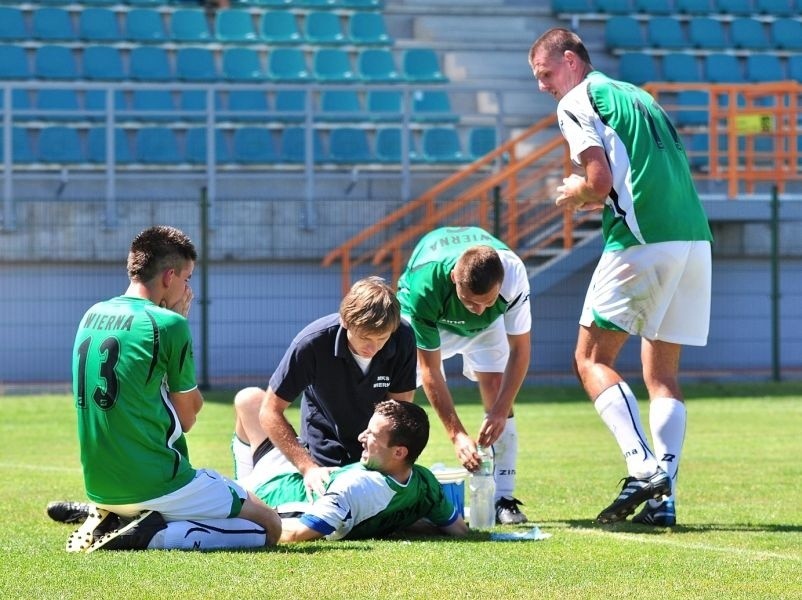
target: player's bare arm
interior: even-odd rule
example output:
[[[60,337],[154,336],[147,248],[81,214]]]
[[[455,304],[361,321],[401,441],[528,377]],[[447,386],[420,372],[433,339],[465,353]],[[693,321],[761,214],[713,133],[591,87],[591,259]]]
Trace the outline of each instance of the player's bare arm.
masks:
[[[176,411],[177,416],[183,432],[188,432],[196,422],[197,415],[201,409],[203,404],[203,398],[200,389],[196,388],[187,392],[170,392],[170,399]]]
[[[281,536],[279,540],[280,543],[287,543],[311,541],[323,538],[323,534],[302,524],[299,518],[282,518],[282,529]]]
[[[585,172],[585,177],[575,174],[563,179],[563,184],[556,189],[558,194],[555,203],[560,206],[574,210],[593,210],[602,208],[612,188],[612,174],[603,147],[593,146],[583,151],[580,155],[580,159]]]

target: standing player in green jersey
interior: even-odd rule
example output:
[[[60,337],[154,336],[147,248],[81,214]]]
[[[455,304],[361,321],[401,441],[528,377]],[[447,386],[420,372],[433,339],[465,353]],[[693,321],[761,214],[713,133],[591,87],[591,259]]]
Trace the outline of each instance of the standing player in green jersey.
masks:
[[[315,494],[312,502],[307,501],[308,493],[303,476],[288,458],[281,456],[282,461],[264,455],[256,463],[252,472],[238,481],[280,512],[282,516],[282,542],[297,542],[325,538],[331,540],[382,537],[407,529],[422,533],[441,533],[460,537],[467,533],[467,526],[433,474],[415,462],[427,443],[429,434],[429,422],[425,411],[414,403],[390,399],[377,404],[365,430],[358,435],[362,450],[360,462],[333,469],[321,495]],[[258,417],[237,407],[237,422],[247,421],[245,430],[259,431]],[[258,438],[250,441],[256,444],[263,435],[258,433]]]
[[[633,521],[650,525],[671,526],[677,522],[673,494],[686,429],[686,410],[678,378],[682,345],[705,346],[708,339],[711,293],[711,230],[693,182],[684,148],[668,116],[648,93],[628,83],[611,79],[594,69],[581,38],[567,29],[555,28],[544,33],[530,48],[529,62],[540,89],[558,100],[558,124],[569,146],[572,160],[584,170],[584,177],[574,174],[564,179],[555,204],[573,210],[603,209],[604,250],[594,273],[582,310],[574,366],[584,389],[618,443],[626,461],[628,476],[617,499],[597,516],[602,524],[626,519],[641,503],[648,502]],[[655,452],[647,443],[634,394],[614,368],[618,354],[630,335],[640,335],[643,376],[650,398],[649,420]]]
[[[518,439],[513,412],[514,401],[528,370],[531,350],[530,344],[531,314],[529,301],[530,287],[527,273],[522,260],[503,243],[478,227],[445,227],[434,230],[422,238],[414,249],[398,284],[398,295],[403,317],[410,322],[415,333],[418,359],[418,381],[441,420],[463,466],[473,472],[481,465],[476,446],[492,447],[495,455],[496,511],[497,522],[505,524],[524,523],[527,519],[518,506],[522,503],[514,497]],[[445,377],[442,361],[458,354],[462,355],[464,376],[478,384],[485,412],[475,443],[468,434],[457,414]]]
[[[88,519],[68,540],[67,551],[93,551],[99,549],[189,548],[208,549],[275,545],[280,535],[280,519],[274,511],[240,485],[209,469],[195,469],[190,463],[185,434],[194,424],[204,401],[196,383],[191,337],[187,319],[193,295],[189,282],[197,256],[191,240],[178,229],[158,225],[142,231],[131,243],[127,264],[130,284],[125,294],[93,305],[80,321],[74,345],[72,375],[82,465],[87,496],[96,504]]]

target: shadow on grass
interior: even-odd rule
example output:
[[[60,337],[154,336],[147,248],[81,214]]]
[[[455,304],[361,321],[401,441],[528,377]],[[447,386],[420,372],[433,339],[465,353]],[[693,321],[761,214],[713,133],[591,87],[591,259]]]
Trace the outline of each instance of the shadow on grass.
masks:
[[[802,533],[802,524],[779,524],[765,523],[761,524],[743,523],[706,523],[685,525],[680,524],[670,527],[659,527],[637,524],[627,521],[623,521],[613,524],[601,525],[590,519],[578,519],[574,520],[566,520],[544,521],[551,528],[577,529],[646,534],[651,535],[662,535],[669,531],[673,534],[679,534],[729,531],[734,532],[777,533]]]

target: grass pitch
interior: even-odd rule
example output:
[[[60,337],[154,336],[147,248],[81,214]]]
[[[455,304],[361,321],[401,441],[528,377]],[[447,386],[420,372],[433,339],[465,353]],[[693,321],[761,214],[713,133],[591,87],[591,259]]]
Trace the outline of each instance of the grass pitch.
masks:
[[[553,537],[543,541],[491,542],[486,532],[474,532],[465,540],[409,538],[352,542],[315,542],[262,551],[198,553],[173,551],[126,552],[67,555],[63,548],[71,527],[50,521],[43,511],[48,500],[83,498],[72,398],[64,396],[0,396],[0,472],[3,483],[0,493],[0,598],[138,598],[374,599],[397,598],[425,599],[594,598],[709,598],[713,599],[802,598],[802,384],[763,385],[696,386],[687,388],[689,419],[677,499],[678,526],[666,530],[624,523],[604,527],[593,524],[594,516],[616,496],[625,465],[613,439],[579,389],[530,387],[520,393],[516,411],[520,443],[517,492],[531,521]],[[233,424],[232,393],[207,393],[207,402],[188,438],[193,464],[232,473],[229,443]],[[439,422],[428,406],[433,435],[420,463],[458,465]],[[458,389],[459,415],[473,432],[479,427],[480,407],[475,391]]]

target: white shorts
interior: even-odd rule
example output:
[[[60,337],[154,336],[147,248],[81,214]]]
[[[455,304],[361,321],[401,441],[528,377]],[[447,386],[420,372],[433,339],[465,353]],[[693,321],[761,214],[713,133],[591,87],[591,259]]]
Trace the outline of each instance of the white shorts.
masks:
[[[509,346],[503,317],[499,317],[488,328],[472,337],[460,336],[444,330],[440,330],[441,345],[440,349],[442,361],[457,355],[462,355],[464,376],[473,381],[477,381],[476,373],[501,373],[505,371],[509,356]],[[418,377],[418,386],[422,385]]]
[[[609,323],[632,335],[684,345],[706,346],[709,328],[711,296],[711,247],[708,241],[673,241],[636,246],[603,253],[591,279],[579,323],[585,327],[594,323],[601,327],[609,328]]]
[[[262,484],[266,481],[280,474],[291,472],[298,472],[297,468],[286,457],[278,448],[273,447],[256,462],[251,473],[237,480],[242,485],[247,489],[252,491]]]
[[[167,521],[179,521],[193,519],[214,519],[236,517],[239,513],[247,492],[241,485],[211,469],[197,469],[195,477],[185,486],[167,495],[139,503],[120,505],[98,504],[98,506],[125,517],[132,517],[144,510],[154,510],[160,512]]]

